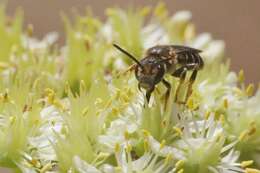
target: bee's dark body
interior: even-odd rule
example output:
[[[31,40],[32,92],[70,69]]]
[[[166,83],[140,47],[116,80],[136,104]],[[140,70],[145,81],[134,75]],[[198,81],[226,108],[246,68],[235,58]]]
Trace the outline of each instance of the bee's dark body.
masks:
[[[192,73],[189,82],[188,91],[184,102],[186,102],[188,97],[191,95],[192,85],[197,75],[197,71],[203,68],[204,63],[199,53],[201,52],[200,50],[184,46],[174,45],[158,45],[160,46],[155,46],[147,50],[145,57],[139,61],[135,60],[136,64],[130,67],[135,70],[136,77],[139,82],[139,88],[143,88],[146,89],[146,98],[149,103],[150,96],[154,89],[155,85],[162,81],[167,88],[166,97],[168,99],[169,94],[171,86],[163,77],[167,73],[175,77],[180,78],[180,83],[176,91],[175,100],[177,102],[177,96],[181,85],[185,79],[187,71],[192,71]],[[134,57],[130,54],[115,44],[114,46],[129,56],[133,59]]]
[[[176,70],[177,66],[185,66],[189,69],[187,70],[192,70],[193,68],[200,69],[202,68],[204,64],[202,59],[199,54],[201,52],[200,50],[184,46],[172,45],[161,45],[159,46],[155,46],[149,49],[148,49],[146,58],[149,58],[151,56],[155,56],[159,59],[167,59],[169,60],[164,63],[168,66],[167,67],[166,71],[173,74],[174,70]]]

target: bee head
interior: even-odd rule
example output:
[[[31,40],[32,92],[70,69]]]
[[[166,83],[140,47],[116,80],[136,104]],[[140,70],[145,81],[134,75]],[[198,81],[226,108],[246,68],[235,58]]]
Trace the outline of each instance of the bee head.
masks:
[[[115,44],[112,45],[126,55],[136,63],[135,74],[136,77],[139,82],[139,86],[147,90],[152,88],[158,83],[162,80],[164,73],[164,69],[162,63],[163,62],[158,62],[158,58],[154,57],[147,57],[140,61],[140,62],[132,55],[128,52],[117,45]]]
[[[155,62],[157,60],[152,57],[145,57],[140,63],[142,64],[143,68],[138,66],[137,67],[135,70],[135,74],[136,78],[139,82],[139,86],[145,89],[149,89],[153,87],[162,80],[163,77],[165,72],[164,69],[163,64]]]

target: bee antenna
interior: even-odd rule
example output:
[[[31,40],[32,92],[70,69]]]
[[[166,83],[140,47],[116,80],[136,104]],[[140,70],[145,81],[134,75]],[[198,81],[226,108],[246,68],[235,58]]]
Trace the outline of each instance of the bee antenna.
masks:
[[[144,68],[142,64],[132,55],[128,52],[116,44],[113,44],[113,46],[122,52],[134,61],[143,69]]]

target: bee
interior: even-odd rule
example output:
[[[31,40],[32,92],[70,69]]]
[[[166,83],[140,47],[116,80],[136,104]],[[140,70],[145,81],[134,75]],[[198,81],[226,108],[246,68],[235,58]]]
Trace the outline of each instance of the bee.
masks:
[[[129,67],[127,71],[135,70],[135,76],[138,81],[138,87],[140,91],[142,88],[146,90],[146,99],[148,105],[152,93],[154,90],[156,85],[161,82],[164,84],[167,89],[165,95],[165,106],[170,95],[171,85],[169,82],[164,79],[165,74],[169,74],[180,79],[180,81],[177,87],[175,95],[175,102],[181,104],[185,104],[192,93],[192,86],[197,76],[198,71],[202,69],[204,65],[203,59],[201,58],[200,54],[202,51],[197,49],[185,46],[179,45],[159,45],[149,48],[146,52],[145,57],[138,61],[137,58],[116,44],[113,44],[113,46],[126,55],[135,62],[134,64]],[[178,100],[178,96],[182,85],[185,80],[188,71],[192,72],[190,76],[186,94],[184,101]]]

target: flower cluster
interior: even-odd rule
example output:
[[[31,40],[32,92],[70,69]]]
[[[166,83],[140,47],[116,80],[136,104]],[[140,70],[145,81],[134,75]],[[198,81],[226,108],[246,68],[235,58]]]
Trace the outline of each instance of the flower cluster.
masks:
[[[73,23],[63,14],[66,34],[66,43],[61,49],[57,44],[57,33],[50,33],[40,41],[33,36],[33,28],[30,24],[24,31],[22,13],[18,12],[13,18],[6,18],[3,5],[0,6],[0,131],[0,166],[16,172],[31,173],[56,173],[60,172],[77,173],[234,173],[259,173],[260,161],[260,88],[255,89],[253,84],[246,85],[244,81],[244,73],[242,69],[238,74],[229,70],[230,61],[225,57],[225,43],[220,40],[214,40],[209,33],[196,34],[195,27],[191,20],[192,14],[186,10],[170,15],[164,4],[159,3],[156,7],[124,10],[117,8],[106,9],[107,19],[104,23],[94,16],[89,10],[85,16],[75,15]],[[193,92],[186,104],[177,104],[173,100],[179,80],[166,75],[167,80],[171,82],[172,87],[167,106],[165,108],[164,96],[165,88],[159,84],[152,96],[150,105],[144,107],[144,94],[138,90],[137,83],[132,73],[120,73],[133,63],[112,47],[113,42],[119,44],[137,57],[141,58],[147,48],[159,44],[181,44],[203,50],[201,55],[205,63],[203,70],[199,71],[198,77],[193,86]],[[188,80],[183,85],[179,94],[184,96],[188,85]]]

